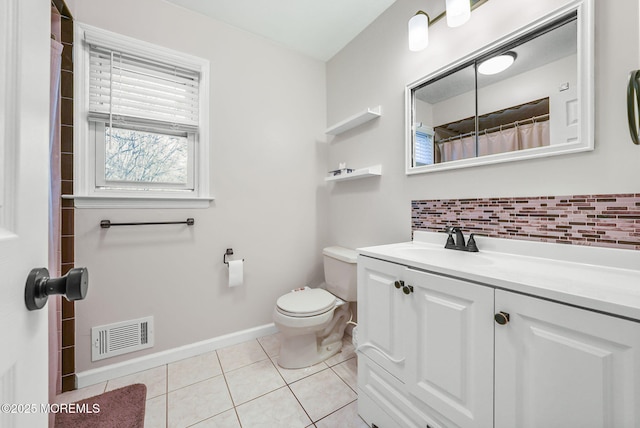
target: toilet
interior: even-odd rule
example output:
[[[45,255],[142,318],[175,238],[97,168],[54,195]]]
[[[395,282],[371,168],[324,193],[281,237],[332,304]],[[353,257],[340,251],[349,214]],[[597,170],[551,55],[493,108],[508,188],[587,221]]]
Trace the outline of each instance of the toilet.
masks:
[[[357,284],[356,280],[357,264],[357,252],[343,247],[334,246],[323,249],[325,283],[318,288],[305,287],[293,290],[277,299],[273,315],[274,323],[281,333],[280,353],[278,359],[278,365],[284,368],[291,369],[308,367],[323,361],[341,351],[344,331],[351,316],[349,302],[356,301]]]

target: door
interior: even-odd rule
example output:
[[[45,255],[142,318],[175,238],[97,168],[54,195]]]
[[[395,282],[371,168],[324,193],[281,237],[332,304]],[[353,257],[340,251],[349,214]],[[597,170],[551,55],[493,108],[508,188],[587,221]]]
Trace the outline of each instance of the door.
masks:
[[[358,259],[358,342],[358,352],[374,361],[403,382],[406,359],[407,325],[405,321],[407,305],[410,296],[403,294],[401,276],[405,266],[361,256]]]
[[[404,277],[407,284],[413,287],[409,324],[412,331],[407,354],[407,387],[409,392],[425,405],[422,409],[425,413],[432,414],[434,410],[448,421],[442,424],[448,427],[493,427],[493,333],[494,289],[460,280],[411,269],[407,269]]]
[[[31,268],[47,266],[48,190],[49,80],[50,56],[50,2],[43,0],[0,0],[0,110],[0,405],[0,426],[4,428],[25,427],[47,427],[48,417],[39,406],[48,402],[48,327],[46,310],[28,311],[25,305],[24,292],[26,279]]]
[[[495,326],[495,428],[571,427],[592,428],[640,428],[640,323],[496,289],[496,311],[509,313],[508,321],[504,316]]]

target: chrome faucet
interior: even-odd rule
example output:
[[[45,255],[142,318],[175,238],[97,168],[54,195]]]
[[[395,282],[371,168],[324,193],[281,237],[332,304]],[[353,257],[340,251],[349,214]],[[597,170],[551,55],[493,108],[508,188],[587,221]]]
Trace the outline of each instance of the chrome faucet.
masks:
[[[458,227],[447,227],[445,231],[449,234],[445,246],[446,249],[451,249],[463,251],[473,252],[477,252],[479,251],[474,238],[474,233],[470,234],[468,242],[465,243],[465,239],[462,230]],[[455,241],[453,236],[455,233]]]

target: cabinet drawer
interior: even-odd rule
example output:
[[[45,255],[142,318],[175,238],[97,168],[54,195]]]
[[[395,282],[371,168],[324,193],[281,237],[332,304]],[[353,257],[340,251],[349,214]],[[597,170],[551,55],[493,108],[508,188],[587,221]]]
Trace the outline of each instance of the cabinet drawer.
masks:
[[[405,385],[374,362],[362,355],[358,355],[358,389],[359,394],[358,407],[361,416],[369,425],[374,424],[380,428],[390,428],[394,427],[409,428],[423,428],[427,426],[431,428],[445,428],[421,412],[408,398]]]
[[[388,408],[383,408],[366,393],[361,390],[358,390],[358,414],[364,419],[368,426],[380,428],[392,428],[396,427],[399,428],[402,426],[384,411]]]

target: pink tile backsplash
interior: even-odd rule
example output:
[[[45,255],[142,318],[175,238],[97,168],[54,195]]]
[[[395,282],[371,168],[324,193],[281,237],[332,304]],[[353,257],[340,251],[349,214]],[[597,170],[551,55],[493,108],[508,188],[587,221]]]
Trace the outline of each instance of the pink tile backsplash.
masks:
[[[473,233],[491,237],[605,247],[640,250],[640,194],[604,194],[596,195],[489,198],[424,200],[412,200],[412,230],[443,231],[446,226],[460,226],[465,233]]]

